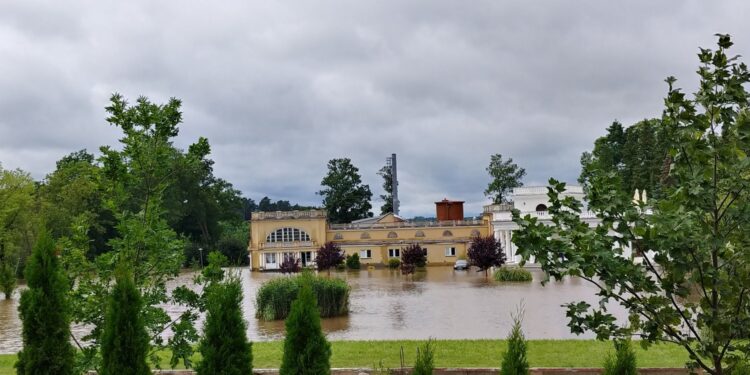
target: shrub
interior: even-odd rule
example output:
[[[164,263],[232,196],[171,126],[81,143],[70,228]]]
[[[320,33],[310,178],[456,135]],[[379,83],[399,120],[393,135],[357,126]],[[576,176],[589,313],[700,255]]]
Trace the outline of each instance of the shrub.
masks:
[[[205,295],[206,309],[206,320],[204,328],[204,333],[199,345],[199,351],[203,357],[196,367],[196,374],[201,375],[246,375],[252,373],[252,361],[251,342],[249,342],[246,333],[246,325],[242,313],[242,287],[239,279],[231,278],[227,281],[212,283],[206,287]]]
[[[417,356],[412,375],[430,375],[433,373],[434,365],[434,345],[432,340],[430,339],[421,347],[417,349]]]
[[[273,279],[263,284],[258,290],[256,297],[256,317],[265,320],[276,320],[286,318],[290,313],[292,303],[298,295],[303,279],[307,279],[311,286],[316,297],[320,315],[326,317],[347,315],[349,307],[349,286],[344,280],[336,278],[329,278],[311,275],[306,272],[301,275],[289,278],[281,277]]]
[[[638,375],[635,353],[629,340],[614,341],[615,351],[614,358],[610,353],[605,360],[604,366],[603,375]]]
[[[282,363],[279,371],[280,375],[317,374],[330,374],[330,364],[331,348],[322,331],[320,324],[320,316],[314,293],[308,275],[303,275],[303,282],[297,298],[293,303],[290,314],[285,323],[286,333]]]
[[[521,328],[523,309],[519,308],[518,314],[512,316],[513,322],[513,326],[510,334],[507,339],[508,343],[508,348],[503,357],[500,372],[501,375],[525,375],[529,374],[529,367],[526,354],[527,348],[527,344]]]
[[[102,362],[100,375],[150,375],[151,373],[146,361],[149,350],[149,339],[143,323],[142,312],[142,298],[134,283],[132,274],[123,267],[119,267],[117,271],[116,282],[109,298],[104,319],[104,327],[101,340]]]
[[[487,277],[487,270],[492,267],[498,267],[505,263],[505,255],[501,248],[501,244],[495,239],[494,235],[484,236],[486,237],[478,236],[474,237],[468,250],[467,253],[470,265],[478,267],[478,271],[484,271]]]
[[[281,263],[280,267],[280,271],[283,273],[297,273],[301,271],[301,268],[299,259],[287,258]]]
[[[344,253],[339,246],[331,242],[327,242],[321,247],[319,249],[316,255],[316,266],[319,271],[330,271],[331,268],[335,268],[344,263],[345,259]]]
[[[426,263],[427,250],[419,245],[417,243],[410,245],[406,248],[401,250],[401,268],[402,274],[410,274],[414,272],[417,267],[424,267]]]
[[[28,287],[21,295],[19,311],[22,322],[23,350],[18,353],[17,374],[39,374],[62,375],[74,374],[74,365],[75,351],[70,342],[70,333],[69,302],[66,294],[68,283],[59,266],[58,259],[55,253],[55,245],[49,233],[43,232],[36,243],[25,271]]]
[[[357,253],[347,256],[346,261],[346,267],[350,269],[357,270],[361,269],[361,265],[359,256]]]
[[[523,268],[519,267],[500,267],[494,274],[494,278],[496,281],[511,282],[528,282],[532,281],[532,276],[531,272]]]
[[[399,268],[401,264],[401,261],[397,258],[390,258],[387,263],[388,267],[392,269]]]

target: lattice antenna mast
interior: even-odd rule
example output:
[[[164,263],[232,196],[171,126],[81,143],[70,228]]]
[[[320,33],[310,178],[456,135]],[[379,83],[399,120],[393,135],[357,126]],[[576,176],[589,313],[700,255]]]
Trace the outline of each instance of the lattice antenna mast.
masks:
[[[386,162],[388,167],[390,167],[392,183],[392,200],[393,214],[398,216],[399,212],[398,187],[397,170],[397,162],[396,155],[394,152],[389,159],[388,157]]]

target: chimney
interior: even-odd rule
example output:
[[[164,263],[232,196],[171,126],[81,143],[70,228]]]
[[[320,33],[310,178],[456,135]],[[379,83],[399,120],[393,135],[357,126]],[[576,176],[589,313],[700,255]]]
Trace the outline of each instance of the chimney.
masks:
[[[439,202],[435,202],[436,206],[436,212],[437,220],[440,221],[463,220],[464,216],[463,207],[464,201],[449,201],[447,198]]]

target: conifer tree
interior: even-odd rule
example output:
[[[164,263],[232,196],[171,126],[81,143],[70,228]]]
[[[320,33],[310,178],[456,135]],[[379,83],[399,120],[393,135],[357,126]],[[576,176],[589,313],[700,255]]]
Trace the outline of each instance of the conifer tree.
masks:
[[[74,371],[74,361],[75,351],[70,342],[70,329],[69,306],[66,293],[68,284],[60,268],[55,252],[55,244],[49,233],[43,232],[36,243],[25,271],[28,288],[22,293],[19,310],[22,321],[23,350],[18,353],[17,375],[72,375]]]
[[[224,280],[219,263],[227,260],[220,254],[212,252],[209,256],[209,266],[204,269],[204,276],[211,281],[211,274],[219,277],[206,286],[204,297],[207,311],[203,337],[199,345],[199,350],[203,358],[196,368],[197,375],[247,375],[252,374],[252,358],[251,345],[246,334],[246,323],[243,318],[242,309],[242,287],[240,281],[237,277],[230,276]]]
[[[297,375],[308,374],[313,375],[330,374],[330,364],[331,348],[321,329],[319,312],[316,300],[308,280],[303,285],[298,294],[297,299],[293,302],[290,314],[285,323],[286,327],[286,333],[282,363],[280,370],[280,375]]]
[[[521,328],[523,309],[519,308],[518,314],[512,316],[513,320],[513,324],[511,332],[507,339],[508,343],[508,348],[504,355],[501,366],[500,375],[525,375],[529,374],[529,366],[526,353],[527,349],[527,343]]]
[[[101,341],[102,358],[101,375],[150,375],[150,370],[146,362],[149,349],[149,339],[141,316],[142,306],[142,298],[134,283],[132,274],[124,267],[120,266],[117,271],[116,282],[109,298]]]

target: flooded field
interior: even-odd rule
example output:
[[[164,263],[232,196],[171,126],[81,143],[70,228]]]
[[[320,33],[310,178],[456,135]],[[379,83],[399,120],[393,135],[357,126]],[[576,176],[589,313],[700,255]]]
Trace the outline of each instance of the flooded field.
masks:
[[[534,281],[530,283],[500,283],[485,280],[484,274],[471,271],[454,271],[448,267],[432,267],[412,277],[404,277],[398,271],[380,270],[332,273],[332,277],[345,278],[351,286],[350,313],[347,317],[324,319],[322,325],[330,340],[425,339],[429,337],[450,339],[504,338],[510,329],[510,315],[522,301],[525,305],[524,330],[527,337],[533,339],[590,338],[570,334],[562,305],[568,302],[584,300],[594,304],[598,301],[593,288],[583,280],[571,279],[542,286],[540,280],[543,276],[539,270],[532,270]],[[244,308],[250,338],[255,341],[283,339],[284,329],[283,321],[266,322],[255,319],[254,295],[263,282],[275,277],[285,277],[279,274],[252,272],[242,268],[241,273],[245,295]],[[21,341],[17,308],[18,298],[17,294],[12,300],[0,300],[0,354],[19,351]],[[176,284],[192,284],[193,273],[185,273],[173,282]],[[175,315],[181,310],[170,306],[169,312]],[[83,332],[81,327],[74,329],[78,337]]]

